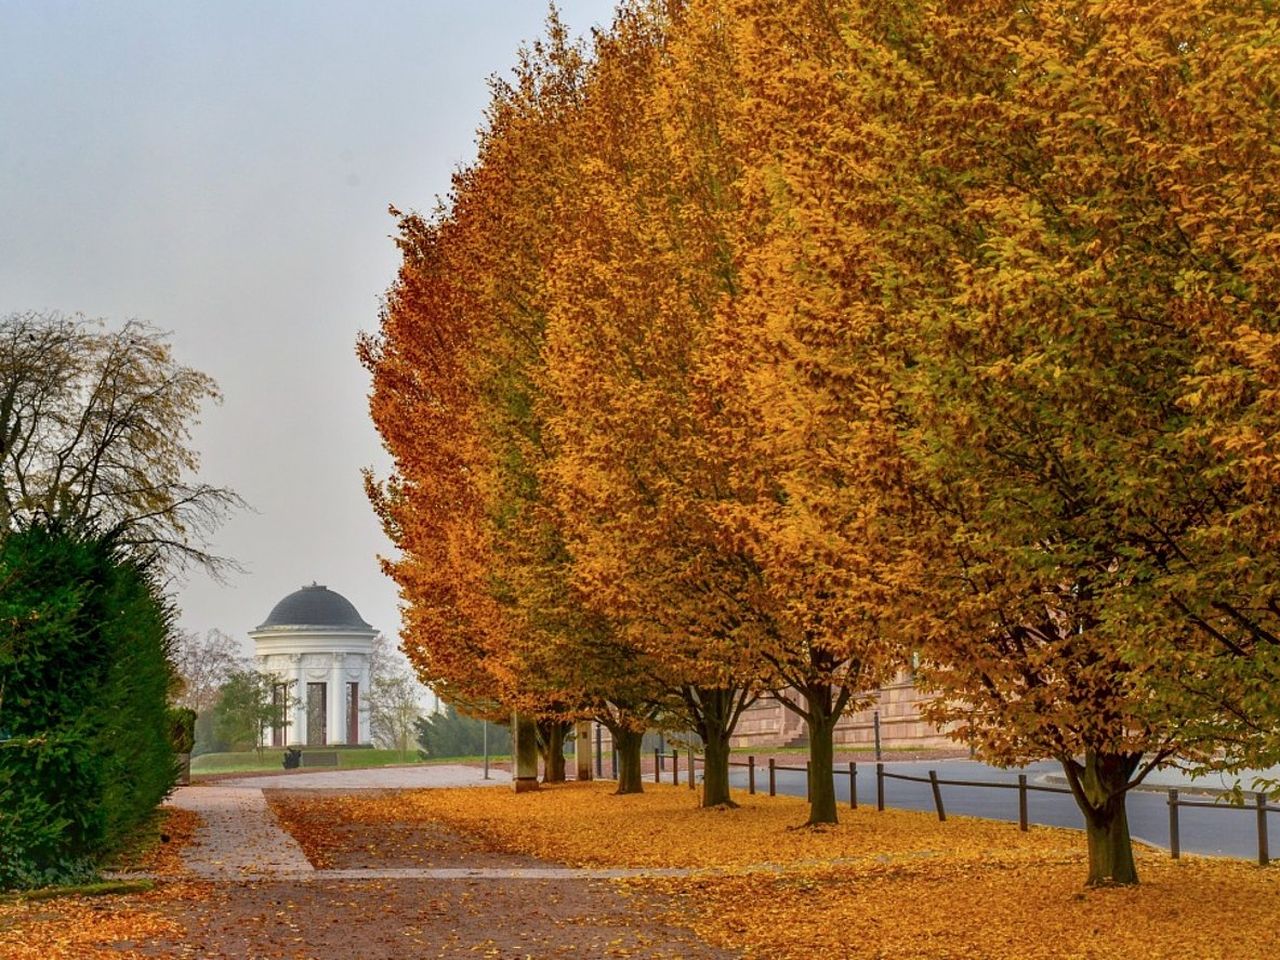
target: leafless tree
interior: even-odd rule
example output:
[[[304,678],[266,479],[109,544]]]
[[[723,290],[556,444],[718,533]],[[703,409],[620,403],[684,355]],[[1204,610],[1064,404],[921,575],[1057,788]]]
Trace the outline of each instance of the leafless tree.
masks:
[[[221,688],[235,672],[247,669],[248,664],[241,654],[240,645],[236,639],[215,628],[202,633],[182,632],[177,635],[174,650],[174,666],[183,683],[181,695],[177,698],[178,705],[203,713],[214,706]]]
[[[165,333],[134,320],[115,330],[83,317],[29,312],[0,317],[0,534],[34,520],[51,519],[89,527],[142,554],[159,556],[171,569],[197,565],[216,575],[235,564],[208,551],[209,536],[228,513],[244,503],[233,491],[196,480],[199,461],[189,436],[204,402],[221,399],[213,379],[174,360]]]
[[[371,739],[380,747],[399,750],[407,758],[408,751],[416,736],[415,722],[425,713],[422,698],[424,690],[410,670],[407,660],[386,635],[379,632],[374,638],[370,659],[370,688],[366,700],[369,706]]]

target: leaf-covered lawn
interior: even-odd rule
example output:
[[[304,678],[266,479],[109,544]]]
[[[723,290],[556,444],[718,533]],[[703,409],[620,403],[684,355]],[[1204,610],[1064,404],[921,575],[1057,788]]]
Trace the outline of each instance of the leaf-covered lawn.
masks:
[[[325,813],[369,823],[439,820],[480,837],[497,849],[580,865],[721,868],[722,872],[624,881],[640,900],[657,893],[672,911],[670,920],[691,925],[708,943],[762,958],[941,958],[1008,957],[1067,958],[1162,957],[1233,958],[1266,954],[1280,937],[1280,872],[1237,861],[1191,858],[1176,863],[1160,851],[1139,851],[1139,888],[1085,890],[1086,859],[1082,832],[1037,827],[1024,835],[1014,825],[958,817],[941,824],[929,815],[905,811],[841,810],[841,825],[818,830],[796,829],[807,809],[799,799],[735,795],[742,806],[735,810],[700,810],[686,788],[647,785],[644,796],[612,797],[610,784],[553,786],[525,796],[494,789],[431,790],[293,801],[325,805]],[[312,829],[326,818],[310,817]],[[743,869],[767,863],[774,869]]]
[[[208,895],[206,886],[185,882],[168,882],[146,892],[87,896],[73,894],[49,899],[10,899],[0,902],[0,958],[7,960],[121,960],[152,955],[138,952],[134,946],[182,934],[183,925],[175,919],[183,901]],[[191,841],[200,822],[197,813],[166,806],[163,819],[156,824],[154,841],[124,859],[123,867],[167,878],[177,877],[181,872],[181,848]]]
[[[710,944],[742,950],[746,957],[804,960],[841,957],[935,960],[942,958],[1021,958],[1111,960],[1118,958],[1236,958],[1271,955],[1280,933],[1280,872],[1233,861],[1196,859],[1179,862],[1147,856],[1138,864],[1142,882],[1137,888],[1082,889],[1086,863],[1081,855],[1063,861],[994,859],[985,863],[960,835],[957,855],[773,875],[647,879],[634,888],[676,897],[674,913]]]
[[[888,854],[915,855],[966,848],[973,855],[998,851],[1005,857],[1061,858],[1082,855],[1085,840],[1079,832],[1040,827],[1023,834],[1014,825],[957,816],[942,824],[927,815],[902,810],[843,809],[839,826],[797,830],[807,817],[807,805],[796,798],[735,793],[738,809],[700,810],[696,793],[684,787],[646,784],[644,795],[614,796],[612,783],[548,785],[537,792],[518,796],[505,789],[438,789],[331,798],[329,815],[388,823],[403,819],[436,819],[480,837],[502,850],[580,866],[655,867],[737,867],[766,863],[824,863],[836,859],[863,859]]]

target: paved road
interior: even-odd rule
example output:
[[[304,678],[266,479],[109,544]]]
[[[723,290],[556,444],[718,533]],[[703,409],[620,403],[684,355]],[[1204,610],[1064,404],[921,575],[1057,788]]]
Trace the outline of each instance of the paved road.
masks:
[[[1257,815],[1255,809],[1224,806],[1220,809],[1179,809],[1181,847],[1184,852],[1255,859],[1257,855]],[[885,772],[927,777],[929,769],[936,770],[940,779],[962,780],[1016,784],[1018,772],[1025,772],[1032,785],[1061,786],[1062,769],[1055,761],[1032,764],[1021,771],[1002,770],[971,761],[885,762]],[[947,815],[967,815],[1018,822],[1017,791],[979,787],[942,786],[942,795]],[[1167,848],[1169,841],[1169,814],[1165,792],[1131,791],[1128,803],[1129,826],[1134,837]],[[1034,823],[1083,829],[1083,818],[1072,796],[1031,791],[1028,802],[1029,819]],[[886,779],[886,806],[927,811],[935,810],[930,784]],[[875,765],[858,764],[858,803],[875,804]],[[777,771],[777,792],[800,796],[805,794],[804,772]],[[1280,852],[1280,813],[1272,812],[1268,817],[1273,856]],[[849,777],[837,774],[836,792],[843,805],[849,801]],[[734,785],[746,789],[747,771],[735,767],[730,775]],[[757,769],[757,791],[767,791],[767,770]],[[1051,777],[1059,778],[1057,783],[1048,782]]]

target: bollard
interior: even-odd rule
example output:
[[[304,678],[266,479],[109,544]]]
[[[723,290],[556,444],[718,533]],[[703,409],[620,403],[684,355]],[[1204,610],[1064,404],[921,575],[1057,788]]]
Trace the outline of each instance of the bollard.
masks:
[[[755,790],[755,759],[753,755],[749,755],[747,759],[748,769],[748,793],[754,796]]]
[[[1028,802],[1027,779],[1026,774],[1018,774],[1018,783],[1019,821],[1020,830],[1024,832],[1029,830]]]
[[[775,764],[776,762],[774,758],[770,758],[768,762],[768,770],[769,792],[770,797],[776,796],[776,769]]]
[[[885,808],[884,787],[884,770],[883,763],[877,762],[876,767],[877,793],[877,810],[882,812]]]
[[[1171,788],[1168,793],[1170,844],[1170,852],[1173,859],[1180,859],[1180,848],[1178,802],[1178,791]]]
[[[1258,859],[1259,865],[1264,866],[1268,865],[1270,860],[1267,827],[1267,794],[1259,791],[1256,795],[1258,834]]]
[[[849,760],[850,803],[850,808],[856,810],[858,805],[857,800],[857,790],[856,779],[857,775],[856,762]]]
[[[930,769],[929,777],[933,793],[936,808],[938,816],[940,822],[945,822],[946,817],[936,771]]]

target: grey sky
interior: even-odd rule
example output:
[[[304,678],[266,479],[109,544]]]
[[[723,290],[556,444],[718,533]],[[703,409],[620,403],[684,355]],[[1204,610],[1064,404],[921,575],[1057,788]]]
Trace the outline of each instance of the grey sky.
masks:
[[[207,481],[235,487],[258,511],[237,516],[221,530],[214,546],[249,569],[223,588],[198,575],[178,595],[186,628],[218,627],[243,638],[281,596],[314,579],[346,595],[372,624],[394,635],[399,627],[394,587],[378,571],[374,555],[387,548],[361,490],[360,466],[387,467],[366,411],[367,379],[353,356],[356,334],[375,325],[379,300],[397,268],[387,204],[429,210],[456,166],[469,160],[487,99],[486,77],[510,68],[519,44],[540,35],[546,5],[508,0],[389,2],[226,2],[78,3],[0,0],[0,310],[62,310],[123,321],[134,316],[171,331],[179,359],[216,377],[226,403],[207,410],[196,437]],[[576,33],[608,21],[613,0],[562,0],[562,16]]]

